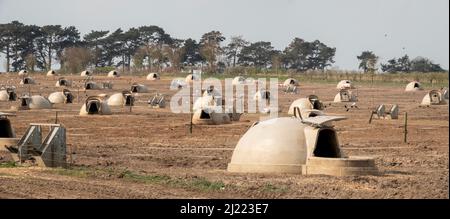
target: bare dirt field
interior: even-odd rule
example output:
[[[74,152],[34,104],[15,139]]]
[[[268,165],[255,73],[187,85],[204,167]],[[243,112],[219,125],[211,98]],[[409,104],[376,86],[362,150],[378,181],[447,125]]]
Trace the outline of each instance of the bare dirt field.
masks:
[[[244,114],[239,122],[217,126],[193,126],[193,134],[189,133],[190,114],[171,114],[170,107],[155,109],[147,106],[147,100],[157,92],[168,95],[167,101],[176,91],[169,91],[170,77],[157,81],[146,81],[144,76],[136,77],[125,76],[117,79],[95,76],[97,82],[111,80],[114,84],[113,90],[81,91],[79,103],[76,98],[73,104],[56,105],[50,110],[27,110],[17,111],[17,116],[10,119],[18,137],[22,136],[30,123],[54,123],[56,111],[60,111],[58,119],[67,129],[68,148],[76,153],[68,157],[73,163],[69,169],[16,166],[5,163],[0,166],[0,198],[444,198],[449,199],[449,116],[448,105],[419,107],[419,103],[430,88],[414,93],[404,92],[404,86],[374,86],[357,84],[359,100],[356,107],[346,111],[343,104],[333,104],[325,109],[325,114],[344,115],[349,119],[335,123],[341,147],[345,154],[374,156],[381,176],[357,176],[341,177],[286,174],[246,174],[228,173],[226,169],[238,140],[254,122],[259,120],[261,114]],[[79,110],[86,96],[102,93],[110,94],[129,89],[131,82],[143,83],[149,87],[150,93],[138,95],[136,105],[130,113],[128,108],[112,107],[113,116],[78,116]],[[300,81],[300,94],[289,94],[279,91],[279,105],[282,111],[278,116],[286,116],[290,103],[296,99],[312,94],[318,95],[322,101],[331,102],[337,92],[336,84],[310,83]],[[399,104],[401,117],[397,120],[381,120],[376,118],[368,125],[370,111],[378,104]],[[54,87],[57,77],[33,76],[39,84],[30,86],[31,93],[45,95],[62,89]],[[17,87],[19,95],[28,90],[27,86],[18,85],[20,76],[0,75],[0,85],[12,80]],[[403,143],[403,130],[404,112],[408,112],[408,143]],[[12,106],[19,106],[17,102],[0,102],[0,112],[9,112]],[[82,81],[80,76],[65,76],[75,81]],[[8,161],[7,153],[0,156],[0,162]],[[73,95],[77,96],[77,90],[72,88]]]

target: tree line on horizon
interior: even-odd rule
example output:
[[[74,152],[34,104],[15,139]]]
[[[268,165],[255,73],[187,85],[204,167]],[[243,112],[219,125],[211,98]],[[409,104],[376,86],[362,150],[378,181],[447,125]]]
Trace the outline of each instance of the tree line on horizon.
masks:
[[[41,70],[50,70],[56,61],[64,72],[77,72],[90,67],[97,69],[112,69],[121,68],[125,71],[171,71],[175,72],[188,69],[199,68],[204,68],[209,72],[220,72],[227,68],[241,67],[251,67],[261,70],[292,70],[296,72],[304,72],[310,70],[322,71],[333,64],[336,51],[336,47],[331,47],[318,40],[309,42],[296,36],[284,50],[277,50],[268,41],[249,42],[241,36],[232,36],[227,45],[222,45],[226,39],[220,31],[211,31],[203,34],[198,41],[192,38],[184,39],[178,39],[165,32],[163,28],[154,25],[134,27],[125,31],[120,28],[114,31],[94,30],[82,36],[75,26],[47,25],[43,26],[31,25],[26,25],[18,21],[13,21],[5,24],[0,24],[0,51],[6,59],[6,72],[27,69],[32,71]],[[381,71],[386,72],[433,72],[444,71],[440,66],[425,58],[419,57],[412,60],[406,55],[397,59],[393,59],[381,64]],[[379,58],[371,51],[363,51],[357,58],[360,62],[358,67],[365,72],[373,72],[378,69],[377,64]]]

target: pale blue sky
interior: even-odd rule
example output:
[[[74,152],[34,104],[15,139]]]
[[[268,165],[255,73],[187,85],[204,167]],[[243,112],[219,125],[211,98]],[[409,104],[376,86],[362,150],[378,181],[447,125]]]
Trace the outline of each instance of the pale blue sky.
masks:
[[[246,0],[89,0],[0,0],[0,23],[7,23],[13,20],[18,20],[26,24],[44,25],[49,24],[74,25],[84,34],[92,30],[113,30],[120,27],[126,29],[143,25],[159,25],[174,37],[185,39],[190,37],[198,40],[203,33],[213,30],[219,30],[228,38],[235,35],[241,35],[249,41],[269,41],[278,49],[284,49],[295,36],[310,41],[317,39],[337,49],[334,66],[344,69],[356,69],[358,64],[356,57],[364,50],[373,50],[384,61],[408,53],[410,57],[423,56],[431,59],[445,68],[449,69],[449,0],[443,0]],[[4,59],[1,63],[0,71],[4,70]]]

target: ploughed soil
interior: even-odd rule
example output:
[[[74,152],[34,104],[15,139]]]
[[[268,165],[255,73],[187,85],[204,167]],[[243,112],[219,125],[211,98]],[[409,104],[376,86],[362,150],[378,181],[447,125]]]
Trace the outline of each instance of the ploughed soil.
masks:
[[[67,136],[69,168],[44,168],[25,163],[16,165],[10,162],[11,158],[4,150],[0,156],[0,198],[449,198],[449,117],[448,104],[428,107],[419,107],[422,97],[433,88],[427,87],[421,91],[409,93],[403,91],[406,84],[399,86],[356,84],[359,101],[353,109],[348,103],[331,103],[337,93],[336,84],[300,82],[300,92],[296,94],[286,94],[279,88],[278,100],[281,111],[278,116],[287,116],[287,110],[294,100],[312,94],[317,95],[327,105],[323,112],[333,115],[343,115],[349,118],[335,123],[341,148],[346,155],[373,156],[380,172],[380,176],[353,176],[339,177],[320,175],[274,174],[248,174],[227,172],[227,167],[236,144],[250,126],[261,118],[261,114],[244,114],[239,121],[224,125],[195,125],[189,132],[190,114],[171,113],[169,99],[178,91],[169,89],[170,77],[155,81],[147,81],[144,76],[125,76],[115,79],[94,75],[95,82],[113,81],[113,90],[90,90],[86,92],[77,88],[82,82],[81,76],[65,76],[75,82],[70,91],[76,96],[73,104],[57,104],[48,110],[16,110],[19,102],[0,102],[0,112],[15,112],[17,117],[9,117],[18,137],[22,136],[30,123],[55,123],[55,111],[59,111],[57,120],[67,128]],[[133,82],[145,84],[149,89],[149,93],[139,94],[136,98],[136,105],[130,111],[130,107],[112,107],[113,115],[78,116],[79,111],[87,96],[103,93],[110,94],[128,90]],[[15,84],[18,95],[30,91],[47,97],[49,93],[62,90],[54,86],[58,77],[30,75],[36,79],[37,85],[19,85],[20,75],[0,75],[0,84]],[[368,123],[370,112],[379,104],[386,104],[388,109],[393,103],[400,106],[400,119],[394,120],[373,118],[372,123]],[[156,93],[166,94],[166,107],[158,109],[149,107],[147,101]],[[407,143],[403,143],[404,112],[408,112],[408,130]]]

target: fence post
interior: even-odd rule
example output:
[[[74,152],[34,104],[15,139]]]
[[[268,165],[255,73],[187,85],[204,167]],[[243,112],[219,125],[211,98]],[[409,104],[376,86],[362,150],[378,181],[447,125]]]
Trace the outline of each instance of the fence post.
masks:
[[[408,134],[407,125],[407,120],[408,120],[407,116],[407,112],[405,112],[404,128],[404,143],[407,143],[407,132]]]
[[[190,119],[190,127],[189,128],[190,134],[192,134],[193,124],[193,113],[191,110]]]
[[[369,123],[370,125],[374,114],[373,112],[372,112],[369,119]]]

